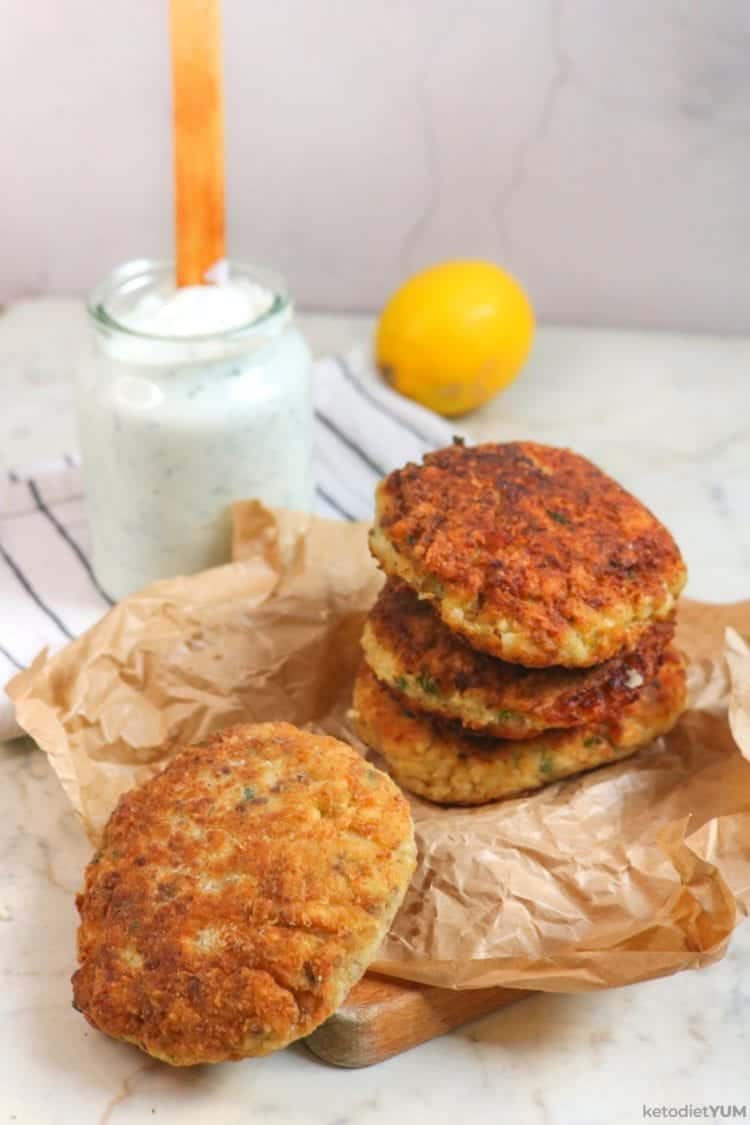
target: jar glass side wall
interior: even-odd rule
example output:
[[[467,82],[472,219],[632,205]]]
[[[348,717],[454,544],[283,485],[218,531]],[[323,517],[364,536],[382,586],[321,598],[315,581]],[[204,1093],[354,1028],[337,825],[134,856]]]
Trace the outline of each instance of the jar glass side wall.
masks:
[[[233,338],[227,356],[195,361],[187,347],[188,360],[181,363],[179,343],[167,363],[142,362],[142,355],[117,346],[109,327],[106,341],[96,340],[94,352],[79,370],[77,384],[79,426],[96,574],[104,589],[118,598],[156,579],[191,572],[229,561],[230,507],[234,500],[257,498],[270,505],[311,510],[314,491],[311,467],[312,429],[310,350],[290,321],[243,351]]]

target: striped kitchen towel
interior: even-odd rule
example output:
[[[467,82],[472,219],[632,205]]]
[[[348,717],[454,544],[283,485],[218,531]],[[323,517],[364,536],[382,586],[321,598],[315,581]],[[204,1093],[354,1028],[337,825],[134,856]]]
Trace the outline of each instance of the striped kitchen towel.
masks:
[[[29,663],[43,647],[58,648],[93,624],[112,604],[95,579],[90,560],[90,545],[78,458],[69,454],[32,467],[11,469],[0,487],[0,686]],[[362,350],[344,356],[327,357],[316,362],[314,374],[315,433],[314,464],[318,513],[328,517],[352,520],[371,517],[375,484],[379,478],[408,461],[419,460],[426,451],[448,444],[457,427],[395,393],[382,382]],[[0,690],[0,740],[20,735],[8,697]]]

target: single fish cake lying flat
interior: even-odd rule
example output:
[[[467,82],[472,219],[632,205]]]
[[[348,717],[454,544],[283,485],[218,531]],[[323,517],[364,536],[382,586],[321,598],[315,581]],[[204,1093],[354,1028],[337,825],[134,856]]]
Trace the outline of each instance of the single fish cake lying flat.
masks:
[[[354,695],[354,722],[361,739],[384,757],[395,779],[408,790],[440,804],[476,805],[534,790],[552,782],[624,758],[673,727],[685,705],[685,672],[683,660],[674,646],[669,646],[655,680],[645,687],[641,695],[617,717],[600,724],[550,732],[527,741],[510,741],[473,736],[457,725],[405,710],[394,695],[364,665],[357,676]]]
[[[411,464],[388,475],[377,488],[375,524],[370,537],[371,549],[387,574],[402,578],[422,597],[431,600],[448,628],[463,635],[471,645],[502,659],[532,667],[559,665],[578,667],[604,662],[623,648],[633,647],[651,621],[670,618],[687,574],[679,551],[669,532],[642,504],[588,461],[570,451],[526,442],[465,447],[458,445],[426,455],[422,465]]]
[[[409,586],[397,579],[389,579],[369,616],[361,639],[366,661],[379,680],[402,698],[403,705],[460,722],[465,726],[498,738],[526,739],[551,728],[568,728],[601,721],[635,700],[642,686],[654,678],[674,629],[672,621],[650,625],[634,649],[589,669],[544,668],[529,669],[502,661],[474,649],[445,626],[429,602],[419,599]]]
[[[280,722],[227,728],[199,747],[180,751],[161,774],[122,797],[106,828],[101,849],[87,869],[78,904],[81,917],[78,940],[80,966],[73,979],[75,1006],[99,1029],[173,1065],[186,1065],[266,1054],[308,1033],[335,1011],[374,956],[391,923],[415,867],[415,848],[408,804],[391,780],[342,743]]]

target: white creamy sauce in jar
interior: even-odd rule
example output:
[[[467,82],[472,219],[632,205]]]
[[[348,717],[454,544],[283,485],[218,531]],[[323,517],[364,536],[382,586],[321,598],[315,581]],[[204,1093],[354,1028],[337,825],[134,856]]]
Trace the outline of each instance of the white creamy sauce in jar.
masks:
[[[264,287],[245,279],[212,285],[192,285],[178,289],[167,295],[157,292],[146,293],[122,319],[121,323],[128,329],[155,336],[186,338],[202,335],[218,334],[239,328],[256,320],[273,306],[274,294]]]
[[[309,510],[313,499],[311,464],[312,420],[309,350],[291,322],[289,307],[277,294],[247,278],[219,285],[190,287],[174,292],[146,292],[108,323],[100,305],[92,305],[97,338],[97,356],[80,370],[78,382],[78,415],[96,575],[104,589],[117,599],[159,578],[192,572],[230,560],[230,506],[233,500],[257,498],[270,505]]]

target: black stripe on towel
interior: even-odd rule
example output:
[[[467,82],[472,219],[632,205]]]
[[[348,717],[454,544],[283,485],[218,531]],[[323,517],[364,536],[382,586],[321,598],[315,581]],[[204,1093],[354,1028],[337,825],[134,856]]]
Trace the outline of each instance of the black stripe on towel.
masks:
[[[17,670],[22,671],[24,667],[4,646],[0,645],[0,655],[4,656],[10,664],[11,663]]]
[[[316,485],[316,492],[324,502],[340,515],[341,517],[350,522],[354,522],[357,518],[346,510],[326,491],[320,485]]]
[[[3,522],[38,514],[40,510],[35,503],[34,506],[15,511],[2,517]],[[56,507],[59,508],[72,503],[80,501],[84,499],[84,493],[71,494],[60,500],[55,501]]]
[[[344,377],[354,388],[360,396],[399,426],[413,435],[430,449],[435,448],[435,443],[418,430],[413,424],[401,418],[378,399],[357,379],[344,359],[338,355],[333,355],[333,359]]]
[[[0,544],[0,555],[14,574],[20,584],[31,599],[57,627],[67,639],[73,639],[73,635],[54,611],[47,606],[30,583],[25,575],[18,565]]]
[[[63,539],[73,551],[86,571],[92,584],[103,599],[110,605],[114,604],[113,600],[101,587],[95,575],[92,567],[88,559],[78,544],[72,537],[68,531],[55,516],[43,500],[34,479],[29,479],[27,483],[29,490],[40,513],[44,515]]]
[[[365,464],[380,478],[386,475],[386,471],[371,458],[346,434],[317,408],[315,414],[316,418],[331,432],[353,453]]]

